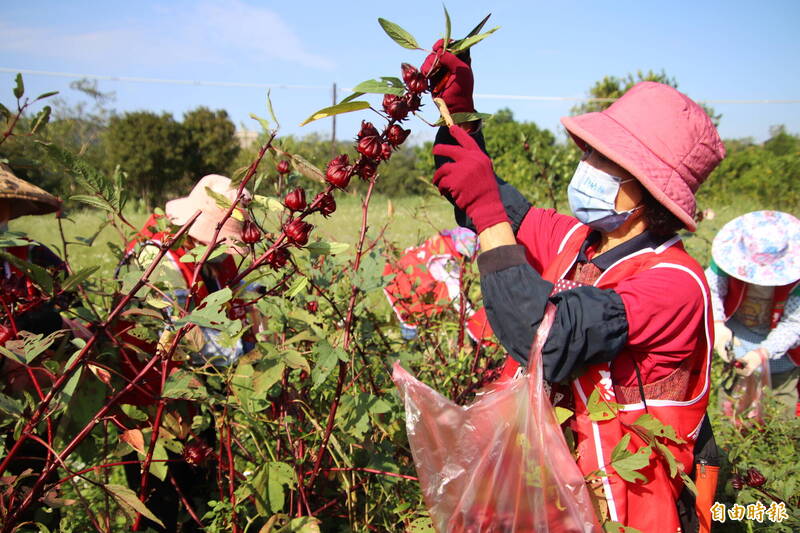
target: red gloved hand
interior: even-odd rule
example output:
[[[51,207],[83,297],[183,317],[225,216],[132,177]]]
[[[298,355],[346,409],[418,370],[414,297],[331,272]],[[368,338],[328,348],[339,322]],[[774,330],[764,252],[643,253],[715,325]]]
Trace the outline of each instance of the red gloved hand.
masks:
[[[446,103],[450,113],[475,112],[472,94],[474,86],[474,79],[470,64],[452,53],[443,51],[443,40],[439,39],[433,46],[433,53],[429,54],[419,70],[433,82],[432,91],[433,97],[442,98]],[[469,62],[469,51],[459,55]]]
[[[508,218],[501,200],[499,190],[490,158],[484,153],[473,138],[459,126],[455,125],[449,128],[451,135],[460,145],[436,144],[432,150],[434,155],[450,158],[454,161],[443,164],[434,174],[433,181],[442,194],[449,194],[456,205],[467,213],[479,233],[488,227],[503,222],[508,222]]]

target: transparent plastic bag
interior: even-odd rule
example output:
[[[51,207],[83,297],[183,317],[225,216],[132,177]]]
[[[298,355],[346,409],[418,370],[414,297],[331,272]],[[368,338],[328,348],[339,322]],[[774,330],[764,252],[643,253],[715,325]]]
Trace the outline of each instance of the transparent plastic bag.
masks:
[[[771,386],[769,363],[766,357],[762,353],[762,363],[750,376],[739,375],[736,371],[736,362],[733,358],[725,369],[719,396],[721,410],[724,415],[732,419],[735,425],[740,426],[742,421],[763,424],[763,414],[762,398],[765,389]]]
[[[552,323],[555,307],[549,305],[533,344],[529,371],[510,381],[494,384],[468,406],[459,406],[415,378],[396,362],[392,376],[405,403],[407,431],[420,483],[434,526],[439,533],[499,533],[600,532],[583,476],[572,457],[545,390],[542,377],[541,348]]]

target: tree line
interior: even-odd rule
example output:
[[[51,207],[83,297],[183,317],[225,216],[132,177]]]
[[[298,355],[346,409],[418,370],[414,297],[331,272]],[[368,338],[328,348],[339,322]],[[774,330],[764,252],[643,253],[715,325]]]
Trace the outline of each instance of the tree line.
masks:
[[[80,80],[70,86],[84,95],[85,100],[71,105],[57,98],[44,137],[80,155],[91,165],[104,172],[122,171],[126,185],[141,200],[143,210],[189,190],[197,179],[211,172],[235,177],[244,171],[252,160],[263,138],[243,147],[236,135],[236,127],[225,110],[213,110],[202,106],[184,113],[180,121],[167,112],[139,111],[117,113],[110,107],[115,95],[99,91],[96,82]],[[483,128],[488,151],[492,156],[497,174],[517,187],[535,204],[566,210],[565,190],[581,154],[563,132],[555,133],[539,127],[533,122],[515,120],[512,110],[505,108],[486,120]],[[766,208],[784,209],[796,214],[800,209],[800,192],[795,185],[800,179],[800,136],[789,132],[782,126],[774,126],[769,139],[760,144],[749,138],[725,140],[728,156],[700,191],[699,202],[716,205],[733,202],[740,194],[755,199]],[[5,159],[19,176],[65,198],[74,193],[74,184],[63,178],[63,171],[32,138],[22,135],[13,137],[0,146],[0,160]],[[403,145],[382,169],[381,193],[391,197],[437,193],[429,181],[434,169],[430,142],[415,146]],[[275,144],[287,151],[299,155],[323,170],[333,155],[341,153],[355,154],[350,140],[332,142],[315,133],[299,137],[291,135],[278,139]],[[644,80],[657,81],[677,87],[677,81],[663,72],[639,72],[624,77],[608,76],[594,84],[587,93],[591,98],[616,99],[637,82]],[[591,101],[572,108],[572,114],[603,110],[611,101]],[[273,165],[264,165],[265,183],[277,178]],[[294,172],[289,178],[303,186],[308,179]],[[722,117],[706,105],[706,110],[717,125]]]

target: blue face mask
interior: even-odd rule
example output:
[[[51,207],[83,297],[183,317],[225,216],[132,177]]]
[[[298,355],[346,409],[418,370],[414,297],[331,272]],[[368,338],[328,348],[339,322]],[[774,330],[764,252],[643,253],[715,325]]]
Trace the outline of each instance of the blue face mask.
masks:
[[[596,230],[610,232],[620,227],[638,207],[624,212],[618,212],[615,208],[615,202],[621,184],[631,180],[625,180],[607,173],[592,166],[584,161],[580,161],[568,187],[568,199],[570,207],[575,217],[581,222]]]

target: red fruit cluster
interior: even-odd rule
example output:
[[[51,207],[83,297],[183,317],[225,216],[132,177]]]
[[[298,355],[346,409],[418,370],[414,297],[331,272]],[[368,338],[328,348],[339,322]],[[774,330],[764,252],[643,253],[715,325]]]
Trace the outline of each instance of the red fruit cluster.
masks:
[[[354,169],[349,164],[349,160],[347,154],[341,154],[331,160],[328,164],[326,172],[326,180],[332,185],[338,188],[342,189],[346,188]]]
[[[392,94],[385,94],[383,100],[383,107],[385,112],[393,119],[397,121],[401,121],[405,119],[409,112],[409,107],[406,101],[403,97]]]
[[[284,175],[288,173],[290,169],[290,166],[288,161],[286,160],[282,160],[277,163],[276,168],[277,172],[282,175]]]
[[[331,193],[318,193],[317,197],[315,198],[314,203],[319,202],[316,207],[323,216],[327,217],[333,213],[336,209],[336,203],[334,198]]]
[[[194,440],[184,445],[183,458],[185,462],[194,466],[200,465],[213,454],[211,447],[199,440]]]
[[[311,224],[307,223],[300,219],[292,219],[284,228],[284,232],[288,240],[293,244],[297,246],[303,246],[308,243],[309,235],[313,227]]]
[[[377,162],[361,157],[355,166],[355,171],[362,179],[366,180],[370,180],[374,178],[377,172],[377,167],[378,163]]]
[[[403,79],[409,92],[413,94],[419,94],[425,92],[429,86],[427,78],[415,67],[407,63],[403,63],[401,66]]]
[[[249,245],[255,244],[261,240],[262,236],[261,230],[258,227],[253,221],[248,219],[244,223],[242,227],[241,234],[241,240],[245,243]]]
[[[301,211],[305,209],[307,205],[306,201],[305,192],[303,188],[297,188],[287,194],[284,200],[284,205],[292,211]]]

